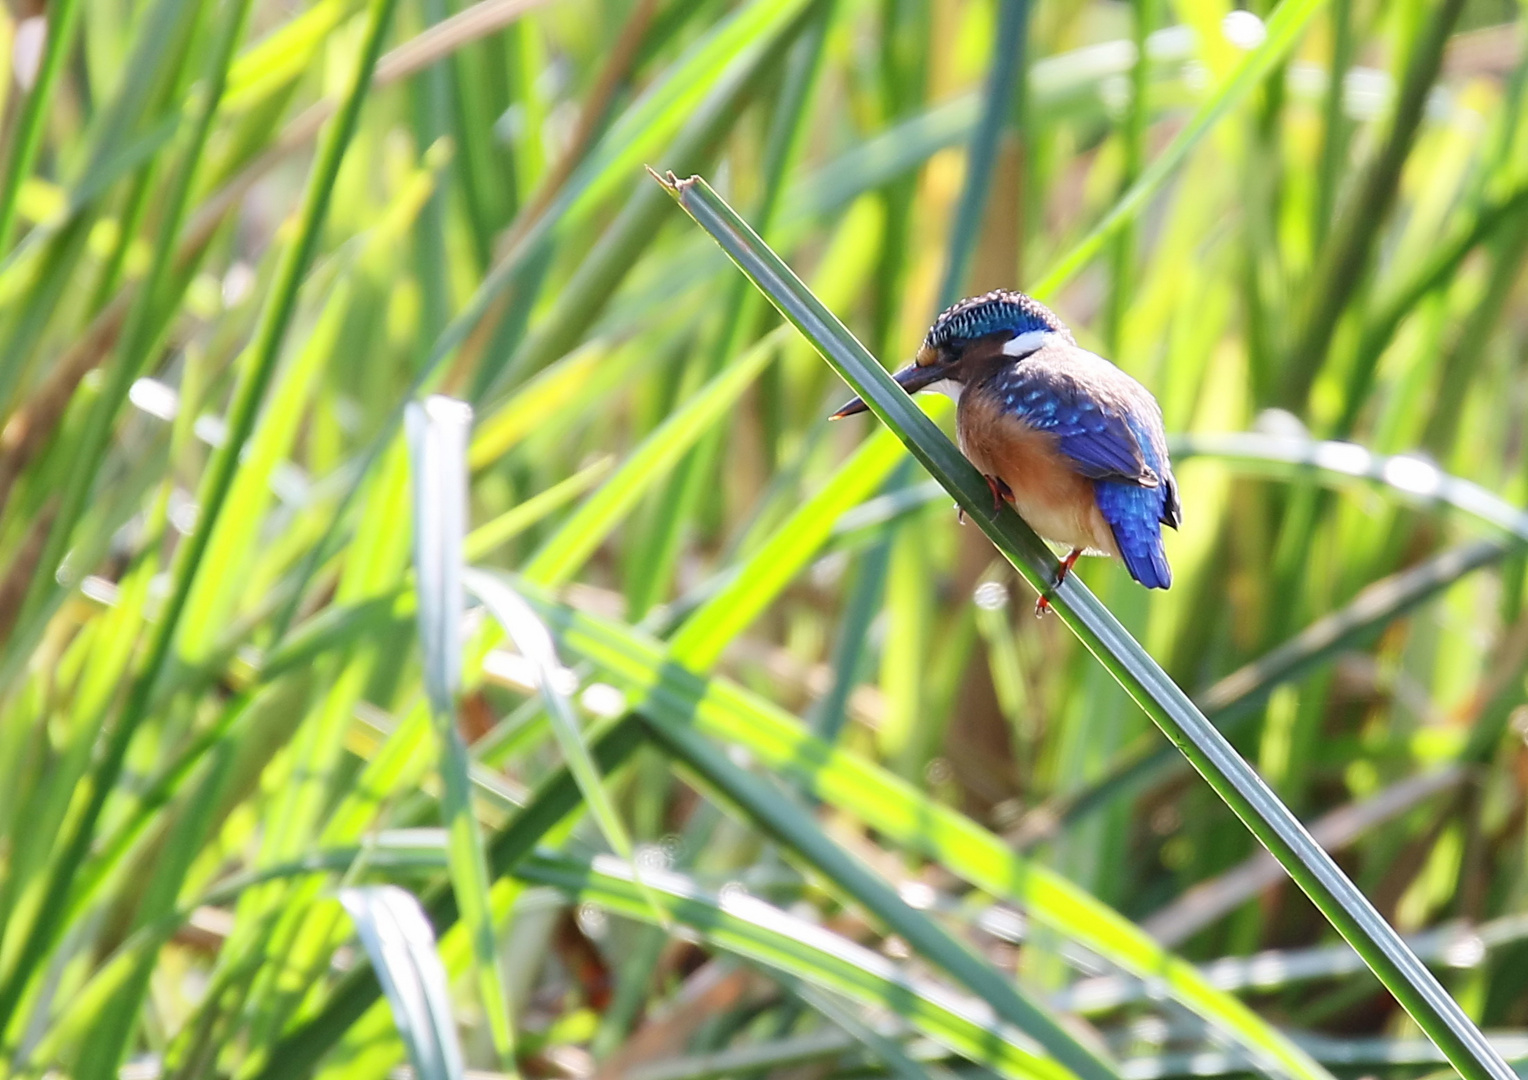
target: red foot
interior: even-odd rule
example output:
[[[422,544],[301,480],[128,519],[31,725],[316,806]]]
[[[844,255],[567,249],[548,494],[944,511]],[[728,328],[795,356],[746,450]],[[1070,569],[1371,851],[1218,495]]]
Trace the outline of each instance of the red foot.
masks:
[[[1001,478],[991,475],[983,475],[993,496],[993,512],[999,511],[1004,501],[1012,502],[1014,498],[1012,490]]]
[[[1074,548],[1060,563],[1055,580],[1050,588],[1040,595],[1036,602],[1035,613],[1037,618],[1041,618],[1052,609],[1049,598],[1050,593],[1061,585],[1082,553],[1082,549]]]
[[[1014,498],[1011,490],[1005,482],[996,476],[984,474],[984,478],[993,496],[993,512],[997,512],[1005,501],[1012,503]],[[956,505],[958,524],[965,525],[966,517],[963,507]]]

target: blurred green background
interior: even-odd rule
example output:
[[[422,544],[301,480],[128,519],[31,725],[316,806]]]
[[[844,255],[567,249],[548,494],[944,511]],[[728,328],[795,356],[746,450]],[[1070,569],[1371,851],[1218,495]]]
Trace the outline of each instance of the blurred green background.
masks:
[[[907,360],[941,306],[992,287],[1029,289],[1161,399],[1184,504],[1170,593],[1146,593],[1103,559],[1079,574],[1239,747],[1511,1059],[1528,1062],[1528,581],[1528,279],[1528,17],[1510,0],[1293,0],[1236,10],[1221,0],[312,0],[26,0],[0,17],[0,924],[0,1071],[16,1077],[453,1077],[468,1069],[536,1077],[1428,1075],[1443,1059],[1060,619],[1033,619],[1031,590],[873,418],[826,423],[849,391],[642,169],[704,174],[888,368]],[[430,392],[471,403],[473,424],[439,402],[404,425],[404,405]],[[458,627],[458,571],[481,601]]]

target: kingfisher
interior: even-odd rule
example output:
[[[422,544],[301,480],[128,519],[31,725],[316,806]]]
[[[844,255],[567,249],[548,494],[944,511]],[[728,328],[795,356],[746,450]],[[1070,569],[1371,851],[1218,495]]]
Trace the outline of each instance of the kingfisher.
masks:
[[[912,362],[892,375],[909,394],[924,390],[941,391],[956,401],[959,449],[985,477],[997,505],[1006,500],[1042,538],[1069,549],[1051,588],[1058,587],[1081,555],[1106,555],[1121,560],[1134,580],[1147,588],[1169,589],[1173,576],[1163,548],[1162,525],[1178,528],[1182,518],[1169,458],[1160,406],[1147,389],[1108,360],[1080,347],[1065,324],[1041,303],[1018,291],[998,290],[957,302],[936,319]],[[832,414],[836,420],[868,409],[857,397]],[[1047,591],[1037,600],[1036,615],[1043,615],[1050,607]]]

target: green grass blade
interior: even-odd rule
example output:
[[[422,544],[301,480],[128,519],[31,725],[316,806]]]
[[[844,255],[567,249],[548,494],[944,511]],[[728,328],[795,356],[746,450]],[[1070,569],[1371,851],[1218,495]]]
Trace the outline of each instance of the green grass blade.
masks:
[[[627,689],[647,717],[676,730],[690,724],[698,733],[738,744],[766,766],[908,850],[935,861],[977,887],[1023,908],[1035,920],[1127,971],[1159,982],[1171,997],[1292,1077],[1325,1077],[1309,1059],[1243,1005],[1207,985],[1189,965],[1165,951],[1137,927],[1058,873],[1013,851],[1005,841],[863,757],[823,742],[785,711],[721,678],[703,679],[673,662],[663,648],[627,626],[551,605],[545,609],[568,649],[594,663]]]
[[[61,839],[38,922],[32,929],[17,962],[0,988],[0,1030],[6,1028],[37,966],[55,940],[70,883],[90,849],[96,825],[123,766],[134,733],[144,717],[158,676],[168,659],[179,620],[254,422],[279,356],[280,346],[296,306],[298,289],[315,252],[341,161],[356,128],[371,76],[396,0],[372,0],[356,67],[343,104],[326,137],[310,175],[295,236],[286,249],[231,406],[226,439],[210,461],[199,494],[199,526],[178,551],[170,593],[123,706],[95,769],[83,787],[84,807],[69,833]],[[243,27],[241,13],[233,21],[235,31]]]
[[[765,366],[775,358],[784,335],[777,330],[754,345],[665,420],[579,510],[545,542],[524,568],[525,577],[543,584],[561,584],[571,578],[652,485],[668,473],[704,433],[723,419]]]
[[[562,687],[563,671],[550,633],[539,616],[522,597],[499,578],[470,568],[464,576],[469,589],[480,599],[536,673],[536,682],[561,753],[604,837],[619,857],[635,866],[633,846],[583,734],[571,701]],[[648,898],[657,905],[657,893]]]
[[[465,1070],[452,1011],[446,973],[435,948],[434,935],[417,899],[400,887],[387,885],[344,888],[338,898],[350,915],[389,1001],[397,1028],[420,1080],[462,1080]]]
[[[1030,12],[1030,0],[1002,0],[998,7],[998,26],[993,41],[980,118],[972,137],[968,152],[964,187],[953,223],[938,305],[942,310],[960,298],[982,220],[1000,140],[1013,109],[1015,93],[1022,84],[1027,67],[1027,34]]]
[[[1514,1074],[1455,1001],[1280,800],[1171,679],[1080,582],[1069,576],[1052,598],[1060,617],[1184,754],[1372,968],[1378,977],[1468,1080],[1506,1080]],[[843,326],[702,180],[666,181],[671,193],[910,449],[1035,588],[1050,585],[1055,561],[1040,541],[1007,507],[994,508],[984,480]],[[1269,44],[1280,39],[1270,27]]]
[[[59,75],[74,43],[74,32],[81,6],[80,0],[61,0],[48,9],[44,50],[32,85],[9,143],[4,177],[0,182],[0,253],[9,252],[18,214],[18,201],[22,185],[30,175],[42,142],[46,122]]]
[[[1136,218],[1150,199],[1180,167],[1192,151],[1226,114],[1243,101],[1286,56],[1303,30],[1325,0],[1283,0],[1266,22],[1266,35],[1262,43],[1243,58],[1221,87],[1216,88],[1169,145],[1147,166],[1133,185],[1117,200],[1096,226],[1028,290],[1043,299],[1051,296],[1104,248],[1121,229]]]
[[[713,897],[682,876],[667,871],[644,875],[659,889],[678,920],[696,930],[711,944],[870,1006],[888,1008],[907,1018],[915,1028],[973,1061],[995,1069],[1003,1075],[1058,1080],[1072,1075],[1054,1058],[1035,1051],[1029,1037],[994,1016],[990,1005],[904,973],[884,957],[744,893]],[[526,881],[552,886],[626,917],[650,921],[652,912],[630,877],[630,868],[600,857],[587,864],[538,854],[521,862],[515,872]]]
[[[450,838],[451,879],[472,945],[473,963],[488,1025],[500,1067],[511,1074],[515,1071],[515,1043],[509,996],[500,964],[488,894],[490,885],[481,833],[472,805],[471,758],[457,721],[456,702],[461,680],[461,627],[464,611],[462,552],[467,520],[467,446],[472,410],[462,402],[434,395],[421,404],[410,404],[405,418],[414,478],[414,535],[419,634],[423,649],[425,685],[438,745],[444,823]]]
[[[777,788],[734,763],[679,717],[653,711],[647,718],[659,742],[741,810],[748,819],[773,837],[796,857],[809,863],[829,882],[870,911],[893,932],[903,937],[919,956],[939,966],[983,999],[998,1015],[1038,1042],[1057,1062],[1078,1077],[1115,1077],[1115,1067],[1089,1046],[1079,1041],[1043,1008],[961,944],[933,919],[911,907],[887,882],[832,841],[808,812]]]
[[[316,1015],[295,1027],[275,1047],[267,1062],[251,1080],[275,1080],[309,1070],[374,1003],[380,992],[375,972],[365,965],[350,973],[337,987]],[[539,787],[535,796],[490,842],[488,854],[490,867],[497,877],[510,873],[551,830],[582,805],[582,791],[566,767],[551,776]],[[626,717],[590,740],[590,751],[598,767],[609,772],[625,762],[644,740],[642,725],[633,717]],[[451,890],[434,890],[424,900],[427,915],[439,934],[443,935],[459,916]],[[651,907],[645,907],[640,917],[651,917]]]

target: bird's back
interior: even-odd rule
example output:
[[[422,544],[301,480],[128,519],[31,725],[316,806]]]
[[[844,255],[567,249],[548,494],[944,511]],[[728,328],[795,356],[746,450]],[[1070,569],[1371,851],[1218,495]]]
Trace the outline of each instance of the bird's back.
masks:
[[[1162,547],[1161,524],[1178,525],[1179,511],[1159,405],[1144,387],[1110,362],[1071,343],[1058,341],[1016,361],[1004,358],[962,396],[959,419],[962,448],[978,467],[1001,478],[1014,492],[1016,510],[1043,536],[1057,542],[1116,556],[1124,562],[1134,579],[1147,587],[1168,588],[1172,576]]]

